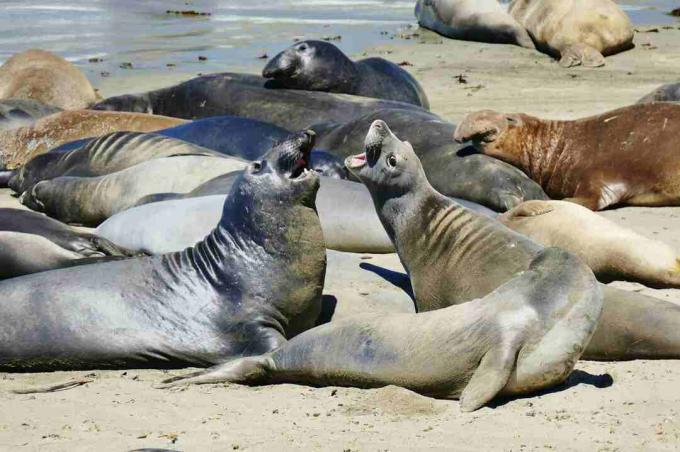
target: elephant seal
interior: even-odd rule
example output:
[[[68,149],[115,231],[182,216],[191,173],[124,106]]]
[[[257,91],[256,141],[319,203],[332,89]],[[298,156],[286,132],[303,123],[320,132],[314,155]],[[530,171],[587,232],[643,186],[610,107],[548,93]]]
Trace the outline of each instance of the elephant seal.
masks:
[[[42,371],[115,368],[202,366],[218,364],[231,358],[266,353],[276,348],[289,338],[314,326],[320,310],[326,258],[321,229],[313,202],[319,185],[317,174],[306,169],[308,140],[293,141],[269,160],[251,163],[233,187],[218,225],[206,238],[191,248],[175,253],[56,270],[10,279],[0,283],[0,310],[5,326],[0,332],[0,367],[2,371]]]
[[[569,67],[581,65],[588,67],[596,67],[605,65],[604,56],[612,55],[633,48],[634,31],[629,18],[613,0],[513,0],[509,6],[509,12],[530,34],[539,50],[559,59],[559,64],[564,67]]]
[[[525,28],[521,25],[501,7],[497,0],[417,0],[415,8],[415,15],[421,27],[432,30],[446,37],[462,40],[504,44],[513,44],[530,49],[535,49],[535,45]]]
[[[410,277],[419,311],[428,311],[463,303],[486,295],[529,268],[531,261],[545,248],[526,237],[509,229],[499,222],[472,212],[435,191],[428,182],[418,158],[409,144],[395,137],[384,122],[376,121],[367,134],[364,154],[348,157],[346,164],[367,186],[373,198],[378,214]],[[680,305],[602,285],[604,297],[602,318],[583,355],[585,359],[615,360],[645,358],[680,358]]]
[[[34,210],[43,212],[66,223],[73,223],[91,226],[96,226],[114,214],[132,206],[141,198],[150,194],[170,191],[185,192],[190,191],[204,182],[222,174],[247,167],[247,162],[236,158],[185,155],[149,160],[115,173],[96,177],[79,177],[65,176],[41,181],[24,191],[20,198],[21,203]]]
[[[30,125],[38,119],[62,111],[58,108],[38,101],[27,99],[8,99],[6,100],[0,100],[0,131],[26,126]]]
[[[618,204],[645,206],[680,205],[680,159],[678,155],[677,137],[680,132],[680,105],[669,103],[647,104],[636,104],[592,117],[571,121],[544,120],[524,114],[505,114],[486,110],[468,115],[457,127],[454,137],[459,142],[472,140],[479,151],[514,165],[539,184],[552,199],[567,199],[595,210],[600,210]]]
[[[429,181],[437,190],[447,196],[465,199],[485,206],[496,211],[506,211],[526,200],[535,199],[549,199],[541,187],[516,168],[498,160],[479,154],[470,146],[462,146],[453,142],[451,138],[456,126],[429,112],[391,109],[383,109],[366,114],[344,124],[336,125],[321,124],[311,126],[318,134],[317,146],[344,158],[362,148],[366,132],[374,120],[381,119],[389,123],[400,136],[409,141],[420,158],[424,167]]]
[[[73,65],[61,57],[46,51],[37,49],[31,49],[14,55],[0,66],[0,99],[14,98],[35,100],[61,109],[70,110],[84,109],[97,101],[98,97],[94,89],[84,74]]]
[[[345,94],[279,89],[268,89],[248,81],[244,82],[241,74],[222,73],[202,76],[187,81],[174,86],[141,94],[112,97],[96,104],[93,108],[99,110],[128,111],[149,113],[187,119],[198,119],[212,116],[233,115],[270,123],[288,130],[300,130],[314,123],[327,122],[341,123],[380,108],[394,108],[423,110],[419,107],[407,103],[369,98]]]
[[[307,40],[294,44],[278,54],[267,63],[262,73],[263,77],[274,80],[284,88],[313,91],[351,94],[366,97],[383,99],[403,102],[429,109],[429,102],[423,89],[413,76],[403,69],[390,61],[377,57],[367,58],[354,62],[332,43],[315,40]]]
[[[641,98],[637,103],[664,102],[680,102],[680,82],[676,83],[666,84],[661,86],[650,93]]]
[[[486,297],[433,312],[413,314],[388,314],[357,316],[313,328],[287,342],[272,352],[261,356],[237,359],[194,374],[166,380],[165,386],[195,383],[231,382],[252,384],[297,383],[367,387],[398,385],[425,395],[441,398],[460,398],[461,411],[471,411],[481,408],[498,395],[513,395],[530,393],[559,384],[568,377],[595,329],[602,307],[602,294],[591,271],[566,251],[549,247],[537,254],[525,272],[508,281]]]
[[[88,137],[95,137],[118,131],[126,131],[149,132],[174,126],[186,122],[179,119],[159,116],[129,113],[80,110],[78,111],[66,111],[43,117],[30,126],[18,128],[10,130],[0,131],[0,157],[8,168],[14,168],[23,164],[35,156],[46,152],[52,148],[68,142]]]
[[[651,287],[680,287],[680,262],[677,254],[665,243],[647,238],[629,229],[623,227],[586,208],[573,203],[562,201],[528,201],[498,217],[498,220],[514,231],[518,232],[545,246],[556,246],[572,252],[582,259],[593,271],[600,281],[607,282],[618,280],[638,282]]]

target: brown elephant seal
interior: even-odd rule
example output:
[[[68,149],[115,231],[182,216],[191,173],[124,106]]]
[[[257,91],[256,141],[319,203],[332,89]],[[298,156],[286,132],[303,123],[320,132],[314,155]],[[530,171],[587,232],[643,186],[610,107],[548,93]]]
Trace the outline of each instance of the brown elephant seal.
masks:
[[[118,131],[152,132],[188,122],[175,118],[137,113],[83,110],[76,111],[66,111],[43,117],[30,126],[17,128],[10,130],[0,131],[0,158],[8,168],[14,168],[23,164],[37,155],[45,153],[50,149],[68,142],[90,137],[96,137]]]
[[[14,55],[0,67],[0,99],[16,98],[34,100],[66,110],[73,110],[86,108],[95,103],[98,99],[96,92],[84,74],[73,65],[61,57],[46,51],[37,49],[32,49]]]
[[[659,87],[650,93],[641,98],[637,103],[664,102],[680,102],[680,82],[676,83],[672,83],[663,85]]]
[[[680,149],[677,138],[680,133],[680,105],[669,103],[634,104],[633,105],[595,116],[577,120],[544,120],[524,114],[507,114],[490,111],[471,113],[458,126],[454,134],[455,140],[461,142],[471,140],[480,152],[514,165],[539,184],[552,199],[568,199],[596,211],[618,204],[645,206],[667,206],[680,204]]]
[[[633,47],[634,30],[628,16],[611,0],[512,0],[508,11],[530,34],[539,50],[559,59],[559,64],[564,67],[582,65],[586,67],[596,67],[605,65],[604,56],[615,54]]]
[[[525,28],[521,25],[501,7],[497,0],[418,0],[415,7],[415,14],[420,26],[434,31],[444,36],[455,39],[482,42],[506,44],[513,44],[535,50],[535,45]]]
[[[366,137],[365,154],[349,157],[345,163],[367,186],[373,198],[378,214],[410,277],[419,311],[428,311],[462,303],[485,296],[529,267],[530,263],[543,247],[495,220],[470,211],[435,191],[428,182],[419,160],[409,144],[396,138],[383,121],[375,121]],[[604,293],[603,316],[583,356],[588,359],[680,358],[680,305],[602,285]]]
[[[472,411],[480,408],[498,395],[526,394],[558,384],[566,379],[593,334],[602,309],[602,294],[591,271],[568,252],[555,248],[548,248],[538,253],[525,272],[508,281],[486,297],[433,312],[413,314],[361,315],[323,325],[302,333],[269,354],[235,360],[189,376],[166,380],[167,385],[198,383],[232,382],[253,384],[292,383],[370,387],[398,385],[426,395],[441,398],[460,398],[462,411]]]
[[[526,202],[499,216],[498,220],[513,230],[520,233],[545,246],[560,247],[577,255],[591,268],[600,281],[607,282],[618,280],[638,282],[651,287],[680,287],[680,263],[677,253],[665,243],[647,238],[629,229],[625,228],[582,206],[564,201],[546,201],[535,200]]]

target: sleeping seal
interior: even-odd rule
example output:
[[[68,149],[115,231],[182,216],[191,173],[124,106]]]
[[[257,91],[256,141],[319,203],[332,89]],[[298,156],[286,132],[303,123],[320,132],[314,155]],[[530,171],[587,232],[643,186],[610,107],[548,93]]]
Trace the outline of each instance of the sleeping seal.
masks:
[[[5,100],[0,100],[0,131],[16,128],[30,125],[38,119],[61,111],[61,109],[34,100],[24,99],[9,99]]]

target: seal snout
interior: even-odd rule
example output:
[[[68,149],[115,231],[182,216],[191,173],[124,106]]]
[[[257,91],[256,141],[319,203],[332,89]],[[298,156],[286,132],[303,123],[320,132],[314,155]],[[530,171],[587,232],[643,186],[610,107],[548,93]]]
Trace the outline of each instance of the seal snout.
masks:
[[[262,77],[269,79],[277,79],[290,77],[294,75],[295,69],[294,59],[289,54],[287,50],[286,50],[278,54],[268,62],[262,72]]]
[[[391,134],[391,131],[385,122],[378,119],[373,122],[370,127],[364,143],[365,155],[369,164],[374,164],[380,156],[384,140]]]
[[[453,139],[460,144],[468,141],[491,142],[495,140],[501,134],[501,123],[504,117],[499,113],[488,110],[478,112],[469,114],[463,120],[456,128],[454,132]]]

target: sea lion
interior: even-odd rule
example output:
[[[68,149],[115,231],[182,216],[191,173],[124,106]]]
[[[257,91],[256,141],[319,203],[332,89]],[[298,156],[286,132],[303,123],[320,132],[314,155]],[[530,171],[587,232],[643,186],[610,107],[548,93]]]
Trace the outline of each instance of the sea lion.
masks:
[[[366,97],[404,102],[429,109],[429,102],[423,89],[413,76],[403,69],[390,61],[377,57],[367,58],[354,62],[332,43],[315,40],[307,40],[294,44],[278,54],[267,63],[262,73],[263,77],[273,80],[285,88],[303,90],[351,94]]]
[[[678,83],[672,83],[663,85],[641,98],[637,103],[664,102],[680,102],[680,82]]]
[[[497,0],[417,0],[415,8],[415,15],[421,27],[432,30],[446,37],[462,40],[506,44],[514,44],[530,49],[535,49],[535,45],[525,28],[523,27],[501,7]]]
[[[247,167],[247,162],[236,158],[184,155],[160,158],[147,161],[115,173],[96,177],[79,177],[65,176],[41,181],[24,191],[20,198],[21,203],[34,210],[43,212],[63,222],[92,226],[96,226],[114,214],[132,206],[141,198],[153,193],[173,191],[186,192],[219,175]]]
[[[591,268],[599,280],[605,282],[620,280],[639,282],[651,287],[680,287],[680,264],[677,253],[669,246],[662,242],[649,239],[617,224],[586,208],[573,203],[562,201],[540,201],[536,200],[523,203],[497,218],[511,229],[522,234],[543,245],[560,247],[577,255]]]
[[[99,99],[93,87],[83,73],[70,63],[61,57],[47,51],[36,49],[31,49],[14,55],[0,66],[0,99],[6,99],[13,98],[34,100],[66,110],[74,110],[87,108]]]
[[[505,114],[486,110],[468,115],[457,127],[454,137],[459,142],[471,140],[480,152],[514,165],[539,184],[551,198],[570,200],[594,210],[600,210],[618,204],[645,206],[664,206],[680,204],[680,163],[677,140],[680,129],[680,105],[669,103],[636,104],[599,115],[577,120],[544,120],[524,114]]]
[[[232,358],[269,352],[291,337],[313,326],[320,311],[325,259],[322,233],[314,207],[314,198],[319,185],[316,173],[306,170],[307,151],[313,138],[303,133],[308,139],[291,140],[290,145],[264,161],[251,163],[233,187],[218,225],[208,236],[194,247],[175,253],[56,270],[10,279],[0,283],[0,317],[6,327],[0,329],[0,371],[39,371],[142,367],[204,366],[217,364]]]
[[[26,126],[30,125],[38,119],[62,111],[58,108],[38,101],[27,99],[8,99],[6,100],[0,100],[0,131]]]
[[[373,198],[378,214],[410,277],[419,311],[428,311],[463,303],[486,295],[529,268],[531,261],[545,248],[526,237],[511,230],[499,222],[471,212],[435,191],[428,182],[421,165],[411,146],[395,137],[384,122],[376,121],[367,134],[364,154],[348,157],[346,164],[367,186]],[[680,358],[680,305],[602,285],[604,297],[602,318],[583,355],[585,359]]]
[[[420,158],[425,169],[428,179],[436,189],[447,196],[465,199],[485,206],[497,211],[505,211],[528,199],[549,199],[542,189],[519,170],[498,160],[479,154],[470,146],[462,146],[452,142],[451,137],[456,128],[455,124],[450,123],[429,112],[422,111],[383,109],[366,114],[344,124],[336,125],[321,124],[311,126],[318,134],[317,146],[344,158],[362,148],[366,132],[374,120],[381,119],[389,123],[400,136],[409,141]]]
[[[629,18],[612,0],[514,0],[510,3],[508,12],[529,32],[539,50],[559,59],[559,64],[564,67],[569,67],[581,65],[588,67],[596,67],[605,65],[604,56],[612,55],[634,47],[633,42],[634,31]]]
[[[68,142],[88,137],[95,137],[118,131],[151,132],[187,122],[180,119],[159,116],[129,113],[81,110],[79,111],[66,111],[43,117],[30,126],[17,128],[10,130],[0,131],[0,158],[8,168],[14,168],[23,164],[35,156],[43,153],[52,148]]]

